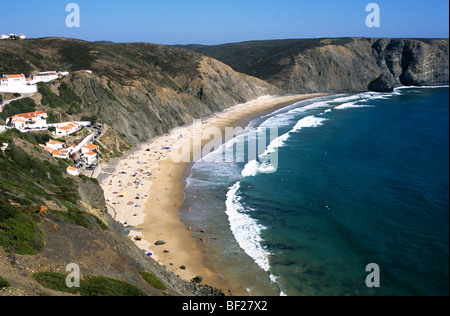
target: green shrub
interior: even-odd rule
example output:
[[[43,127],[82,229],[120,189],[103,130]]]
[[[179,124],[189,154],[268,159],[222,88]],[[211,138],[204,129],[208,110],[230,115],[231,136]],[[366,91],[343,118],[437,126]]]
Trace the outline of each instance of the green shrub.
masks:
[[[57,291],[74,294],[80,293],[83,296],[147,296],[144,292],[135,286],[123,281],[99,276],[90,276],[80,280],[80,288],[67,288],[66,281],[67,276],[65,274],[53,272],[40,272],[34,274],[33,277],[38,283],[47,288]]]
[[[57,95],[51,91],[50,86],[45,83],[41,82],[40,82],[36,85],[38,85],[38,90],[41,95],[42,95],[41,104],[50,106],[52,108],[57,108],[64,107],[65,105],[64,101]]]
[[[81,285],[80,292],[82,296],[147,296],[144,292],[135,286],[123,281],[108,278],[99,276],[88,276]]]
[[[37,223],[35,218],[32,218],[32,215],[24,213],[17,213],[14,217],[10,217],[0,223],[0,245],[3,246],[6,251],[9,252],[25,255],[31,255],[40,253],[44,247],[44,233]]]
[[[24,98],[22,99],[13,101],[6,105],[5,106],[3,110],[0,114],[0,118],[4,120],[8,119],[7,118],[17,114],[33,112],[36,111],[35,106],[36,108],[36,104],[34,100],[30,98]]]
[[[84,227],[85,228],[90,230],[93,229],[93,225],[89,217],[89,214],[81,210],[73,208],[72,208],[67,211],[68,212],[60,211],[52,211],[53,214],[63,219],[72,224]]]
[[[9,281],[4,278],[0,276],[0,289],[5,288],[10,286],[10,285]]]
[[[79,288],[71,288],[67,287],[66,282],[67,275],[55,272],[39,272],[34,274],[33,273],[33,278],[40,284],[45,287],[49,289],[61,292],[76,294],[79,292]]]
[[[139,273],[140,273],[144,280],[154,288],[157,289],[161,290],[165,290],[168,288],[163,283],[152,274],[148,272],[144,271],[140,271]]]

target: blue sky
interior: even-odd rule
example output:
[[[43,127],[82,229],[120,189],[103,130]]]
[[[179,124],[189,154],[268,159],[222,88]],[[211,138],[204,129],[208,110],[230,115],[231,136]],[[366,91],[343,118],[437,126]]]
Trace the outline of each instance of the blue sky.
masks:
[[[90,41],[105,40],[117,42],[148,42],[164,44],[215,44],[253,40],[295,38],[336,37],[352,36],[371,37],[449,37],[449,0],[326,0],[127,0],[2,0],[0,8],[1,23],[0,34],[22,33],[30,37],[42,37],[53,36],[77,38]],[[381,24],[379,28],[368,28],[365,23],[366,18],[369,13],[365,11],[366,5],[373,2],[379,4]],[[73,2],[80,6],[80,28],[67,28],[65,21],[67,16],[66,5]]]

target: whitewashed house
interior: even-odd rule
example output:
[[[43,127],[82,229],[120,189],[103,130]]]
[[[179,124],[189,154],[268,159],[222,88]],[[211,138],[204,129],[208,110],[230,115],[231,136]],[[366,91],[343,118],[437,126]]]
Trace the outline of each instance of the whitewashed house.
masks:
[[[89,152],[85,154],[84,153],[83,158],[88,165],[90,165],[96,162],[97,158],[97,153],[93,152]]]
[[[2,143],[2,147],[1,148],[0,147],[1,151],[5,151],[8,147],[8,144],[6,143]]]
[[[55,140],[51,140],[47,142],[46,147],[46,148],[50,148],[52,150],[59,150],[63,149],[66,145],[66,144]]]
[[[70,166],[67,168],[67,172],[71,175],[74,176],[78,176],[79,174],[79,170],[77,168]]]
[[[54,133],[54,135],[59,136],[67,136],[80,130],[82,127],[80,124],[73,122],[69,123],[65,124],[67,125],[63,125],[56,127],[56,129]]]
[[[7,39],[10,37],[8,35],[0,34],[0,40]]]
[[[35,84],[39,82],[48,82],[53,81],[59,78],[59,74],[55,71],[51,71],[47,72],[41,72],[33,75],[32,78],[32,83]]]
[[[46,120],[48,117],[47,113],[40,111],[33,112],[20,114],[18,114],[10,117],[6,120],[6,124],[20,130],[26,129],[30,129],[47,128],[47,122]]]
[[[47,151],[55,158],[65,159],[69,158],[69,157],[73,150],[73,146],[67,145],[69,144],[63,143],[55,140],[51,140],[44,145],[39,145],[42,147]]]
[[[97,151],[98,153],[99,149],[99,146],[97,145],[91,144],[93,143],[89,143],[87,144],[81,148],[81,150],[82,154],[86,154],[87,153]]]
[[[24,74],[11,74],[9,75],[4,75],[0,80],[0,92],[19,93],[37,93],[37,86],[25,77]]]

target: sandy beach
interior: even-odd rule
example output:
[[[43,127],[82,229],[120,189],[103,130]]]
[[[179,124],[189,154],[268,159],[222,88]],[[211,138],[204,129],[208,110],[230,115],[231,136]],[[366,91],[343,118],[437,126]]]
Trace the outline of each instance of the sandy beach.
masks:
[[[190,157],[210,140],[205,138],[198,146],[193,146],[194,125],[178,128],[174,133],[163,135],[152,140],[147,144],[142,144],[134,150],[132,154],[120,160],[116,166],[114,172],[101,182],[105,195],[110,213],[118,222],[135,227],[129,236],[142,249],[155,260],[184,279],[189,280],[199,275],[203,277],[202,284],[208,284],[234,296],[248,295],[246,290],[229,284],[223,275],[209,267],[202,252],[208,250],[200,246],[203,239],[196,239],[191,236],[191,232],[180,220],[179,210],[183,203],[184,180],[187,175],[189,162],[183,162],[173,161],[172,155],[176,148],[185,145],[191,148]],[[277,109],[307,99],[323,96],[326,94],[306,94],[277,97],[273,96],[266,96],[247,103],[237,105],[201,122],[201,128],[215,127],[222,131],[259,114]],[[161,245],[155,245],[158,241],[162,241]]]

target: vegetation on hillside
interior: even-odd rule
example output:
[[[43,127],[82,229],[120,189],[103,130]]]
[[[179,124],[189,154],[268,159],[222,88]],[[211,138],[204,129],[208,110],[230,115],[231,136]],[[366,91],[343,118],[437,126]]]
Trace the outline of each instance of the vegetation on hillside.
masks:
[[[69,288],[66,284],[66,280],[67,276],[65,274],[54,272],[40,272],[33,275],[33,278],[45,287],[57,291],[73,294],[79,294],[82,296],[147,296],[144,292],[135,286],[123,281],[99,276],[89,276],[80,280],[80,288],[75,287]]]
[[[17,100],[13,101],[6,105],[5,106],[3,110],[0,114],[0,118],[4,120],[8,119],[7,118],[17,114],[33,112],[36,111],[36,106],[37,106],[34,100],[30,98],[24,98]]]
[[[230,66],[236,71],[244,73],[265,80],[269,80],[281,72],[291,61],[293,57],[309,49],[325,46],[330,40],[333,45],[344,45],[351,42],[351,38],[337,38],[324,41],[324,39],[296,39],[255,41],[208,46],[200,45],[185,45],[181,47],[200,53],[219,60],[224,63]]]
[[[79,196],[74,178],[67,175],[66,170],[68,163],[63,160],[55,160],[49,157],[36,145],[46,137],[39,134],[23,134],[14,129],[0,135],[0,143],[7,143],[9,148],[4,152],[0,152],[0,203],[0,245],[8,252],[20,254],[37,254],[44,248],[44,233],[39,225],[41,219],[39,213],[41,206],[45,206],[47,201],[52,201],[67,208],[67,212],[55,212],[53,216],[58,216],[67,221],[91,229],[98,227],[105,228],[100,220],[78,208]]]

